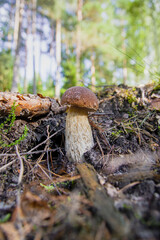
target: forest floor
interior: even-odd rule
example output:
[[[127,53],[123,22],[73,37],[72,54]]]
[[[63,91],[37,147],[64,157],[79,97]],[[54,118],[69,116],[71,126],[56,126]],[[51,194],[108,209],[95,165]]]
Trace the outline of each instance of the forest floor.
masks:
[[[0,240],[63,240],[98,240],[123,239],[156,240],[160,239],[160,93],[158,88],[149,85],[142,88],[133,88],[121,86],[104,87],[103,91],[97,93],[100,103],[98,111],[89,115],[94,137],[95,145],[90,151],[85,153],[85,163],[75,165],[67,160],[64,147],[65,131],[65,120],[66,114],[64,110],[56,100],[52,99],[52,106],[47,114],[30,118],[18,116],[11,125],[8,121],[2,126],[6,118],[2,114],[2,108],[0,121],[1,125],[0,172]],[[19,138],[19,144],[8,147],[7,145],[3,146],[2,141],[8,144],[14,141]],[[25,124],[28,129],[27,137],[21,140]]]

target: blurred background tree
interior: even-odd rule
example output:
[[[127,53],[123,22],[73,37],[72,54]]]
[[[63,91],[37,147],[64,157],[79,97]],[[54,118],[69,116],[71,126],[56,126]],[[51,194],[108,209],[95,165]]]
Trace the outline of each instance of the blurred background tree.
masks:
[[[19,91],[25,93],[29,92],[34,93],[39,92],[46,95],[59,98],[62,93],[69,87],[77,85],[86,86],[95,91],[102,89],[104,85],[119,84],[136,85],[150,83],[154,81],[159,81],[160,71],[160,0],[145,0],[141,1],[137,0],[75,0],[8,0],[6,1],[0,0],[0,91]]]

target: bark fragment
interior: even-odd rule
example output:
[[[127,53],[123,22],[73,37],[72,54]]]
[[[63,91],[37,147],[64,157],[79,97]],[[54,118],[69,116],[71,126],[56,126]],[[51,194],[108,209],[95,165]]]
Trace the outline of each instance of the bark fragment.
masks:
[[[15,101],[16,108],[15,111],[15,115],[27,118],[31,118],[35,117],[49,113],[49,112],[51,108],[54,109],[58,108],[58,103],[54,100],[47,97],[44,97],[41,95],[24,94],[5,92],[0,92],[0,114],[5,116],[6,115],[10,112],[12,107]]]

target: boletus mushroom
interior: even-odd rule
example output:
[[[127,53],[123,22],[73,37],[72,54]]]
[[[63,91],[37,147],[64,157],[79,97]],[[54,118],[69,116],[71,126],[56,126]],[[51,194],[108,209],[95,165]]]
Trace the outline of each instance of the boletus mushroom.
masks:
[[[98,100],[95,94],[90,90],[84,87],[76,86],[77,87],[72,87],[67,90],[63,95],[61,100],[61,104],[64,105],[68,105],[67,115],[66,119],[65,138],[65,146],[66,154],[69,160],[74,162],[75,163],[83,162],[84,158],[83,154],[92,148],[94,144],[92,132],[91,127],[89,123],[88,116],[88,112],[95,111],[98,109]]]

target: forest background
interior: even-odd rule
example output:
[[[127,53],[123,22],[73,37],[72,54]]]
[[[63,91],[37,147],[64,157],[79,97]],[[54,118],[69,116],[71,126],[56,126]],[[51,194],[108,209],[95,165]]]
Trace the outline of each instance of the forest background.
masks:
[[[93,91],[101,90],[103,86],[115,84],[126,84],[131,86],[135,86],[148,83],[155,81],[159,82],[160,76],[160,0],[54,0],[0,0],[0,91],[8,91],[24,93],[40,93],[49,96],[59,98],[64,91],[69,87],[77,85],[89,87]]]

